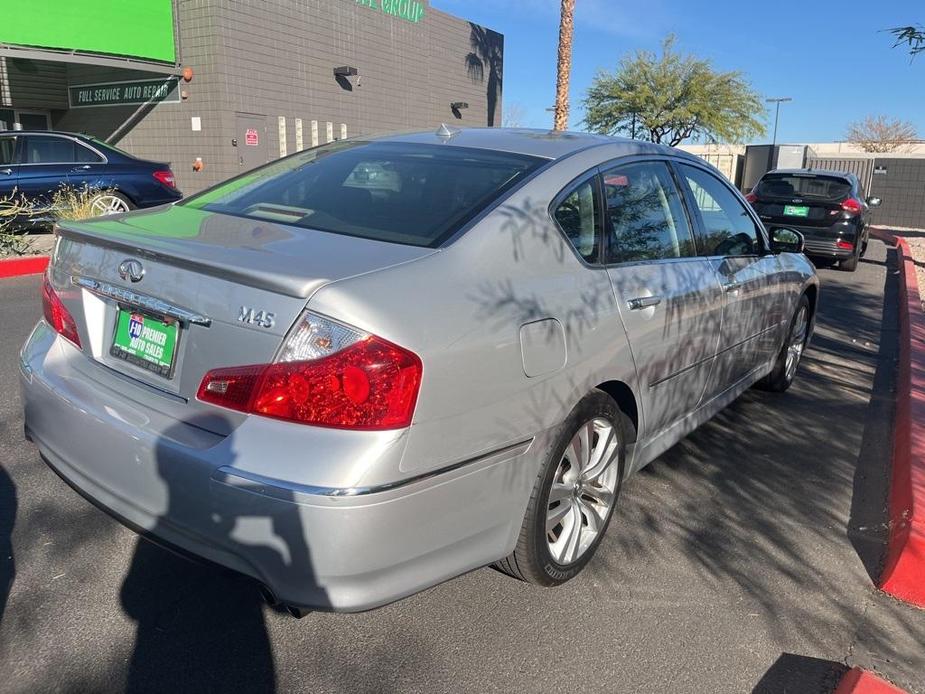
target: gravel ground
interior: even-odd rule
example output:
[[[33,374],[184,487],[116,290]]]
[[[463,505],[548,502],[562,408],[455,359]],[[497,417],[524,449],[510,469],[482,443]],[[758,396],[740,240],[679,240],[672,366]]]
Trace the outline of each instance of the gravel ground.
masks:
[[[925,298],[925,231],[904,231],[900,233],[909,245],[915,262],[917,278],[921,296]],[[923,300],[923,309],[925,309],[925,300]]]
[[[30,254],[50,254],[54,241],[54,235],[49,231],[42,231],[40,232],[31,232],[23,234],[24,239],[29,243],[30,250]],[[20,257],[18,256],[6,256],[0,253],[0,259],[11,257]]]

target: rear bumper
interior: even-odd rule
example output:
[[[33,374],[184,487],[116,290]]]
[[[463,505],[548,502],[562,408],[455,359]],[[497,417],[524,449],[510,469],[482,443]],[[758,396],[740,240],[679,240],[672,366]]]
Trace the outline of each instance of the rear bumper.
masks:
[[[505,556],[514,546],[527,498],[510,484],[512,466],[521,463],[531,444],[515,445],[440,474],[370,490],[317,488],[242,471],[232,452],[249,448],[242,436],[260,435],[254,430],[222,437],[145,410],[113,391],[100,392],[97,385],[80,379],[67,360],[82,355],[40,322],[24,349],[20,364],[26,429],[45,461],[75,489],[128,526],[165,543],[247,575],[263,583],[283,603],[304,608],[359,611],[383,605]]]
[[[837,259],[849,258],[855,255],[857,246],[862,240],[858,223],[852,220],[838,222],[828,227],[819,227],[805,226],[782,222],[764,222],[768,228],[785,227],[799,231],[804,236],[805,244],[804,253],[808,256]],[[852,244],[850,248],[842,248],[838,246],[839,241]]]

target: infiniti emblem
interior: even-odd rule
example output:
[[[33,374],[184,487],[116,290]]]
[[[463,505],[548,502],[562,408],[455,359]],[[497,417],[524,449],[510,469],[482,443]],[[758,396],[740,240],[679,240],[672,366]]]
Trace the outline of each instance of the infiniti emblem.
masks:
[[[145,273],[145,269],[141,262],[135,259],[127,259],[122,261],[119,267],[119,274],[123,281],[127,279],[134,283],[141,281]]]

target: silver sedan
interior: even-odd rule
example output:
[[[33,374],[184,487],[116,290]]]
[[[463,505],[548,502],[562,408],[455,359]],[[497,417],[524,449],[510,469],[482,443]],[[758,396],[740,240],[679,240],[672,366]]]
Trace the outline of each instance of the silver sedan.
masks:
[[[791,384],[812,331],[819,285],[798,233],[785,228],[767,232],[744,199],[710,165],[669,147],[588,135],[493,129],[442,129],[434,133],[339,141],[282,159],[177,204],[84,223],[62,223],[43,289],[44,314],[20,354],[26,431],[49,466],[94,503],[148,537],[255,577],[266,596],[298,614],[310,608],[356,611],[379,606],[490,563],[517,578],[552,587],[573,578],[591,559],[616,509],[621,482],[753,386],[781,392]]]

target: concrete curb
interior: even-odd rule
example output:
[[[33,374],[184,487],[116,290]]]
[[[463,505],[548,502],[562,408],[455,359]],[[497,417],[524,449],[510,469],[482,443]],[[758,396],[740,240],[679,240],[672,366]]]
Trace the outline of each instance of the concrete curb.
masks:
[[[900,329],[899,359],[893,444],[892,477],[889,508],[890,526],[886,563],[878,585],[884,592],[914,605],[925,608],[925,313],[922,308],[913,259],[905,241],[889,232],[877,229],[872,233],[897,249],[900,255],[899,325]]]
[[[906,692],[862,669],[855,667],[848,671],[843,677],[835,690],[834,694],[906,694]]]
[[[27,256],[15,258],[5,259],[0,259],[0,278],[6,278],[27,275],[40,274],[44,272],[49,262],[49,256]]]

